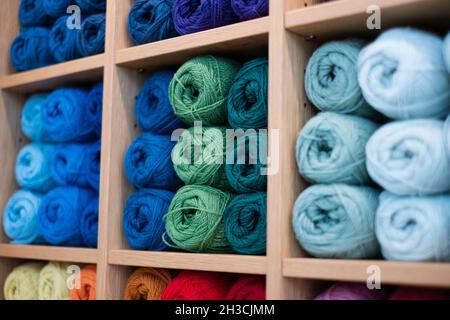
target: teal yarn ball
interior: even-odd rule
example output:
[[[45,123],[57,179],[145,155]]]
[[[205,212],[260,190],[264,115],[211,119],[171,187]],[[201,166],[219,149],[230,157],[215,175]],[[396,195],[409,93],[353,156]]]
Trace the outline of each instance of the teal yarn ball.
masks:
[[[261,129],[267,127],[268,115],[268,58],[259,58],[245,63],[237,75],[230,90],[228,100],[228,119],[230,124],[233,128],[250,129]]]
[[[233,250],[242,254],[257,255],[266,253],[266,239],[267,217],[267,197],[266,193],[256,193],[240,195],[233,198],[228,205],[225,211],[224,220],[226,236]]]
[[[450,74],[450,31],[445,38],[444,41],[443,51],[444,59],[444,60],[446,64],[447,70]]]
[[[308,188],[298,197],[293,208],[292,223],[295,235],[301,246],[314,257],[321,258],[360,259],[377,257],[379,253],[379,246],[375,234],[375,215],[378,205],[379,191],[368,187],[352,186],[341,184],[333,184],[329,185],[315,185]]]
[[[377,130],[378,125],[371,121],[360,117],[349,115],[345,115],[329,112],[324,112],[318,114],[309,121],[302,130],[298,138],[296,146],[296,158],[300,174],[307,180],[314,183],[341,183],[361,185],[372,183],[366,168],[366,158],[365,147],[372,134]]]
[[[183,121],[189,125],[193,126],[195,121],[201,121],[204,126],[222,125],[227,123],[227,97],[232,84],[240,68],[240,64],[230,59],[209,55],[196,57],[183,64],[175,74],[169,86],[169,98],[175,114]]]
[[[247,131],[245,135],[237,137],[233,144],[227,146],[227,163],[225,167],[226,175],[229,183],[235,192],[240,193],[252,193],[260,191],[266,191],[267,185],[267,165],[268,141],[266,132]],[[229,160],[233,160],[231,164]]]
[[[305,87],[306,93],[309,99],[316,107],[322,111],[328,111],[349,114],[354,114],[370,118],[378,115],[369,105],[364,98],[358,83],[358,74],[357,63],[358,57],[365,43],[363,40],[355,39],[347,39],[349,40],[334,41],[326,43],[320,47],[314,52],[307,65],[305,76]]]
[[[176,247],[186,251],[197,252],[230,252],[229,242],[226,237],[223,218],[226,207],[231,198],[231,194],[219,190],[211,187],[199,185],[196,186],[192,185],[181,188],[175,195],[171,203],[167,214],[165,218],[166,232],[171,241]]]
[[[225,171],[226,143],[226,129],[222,127],[206,127],[198,128],[194,127],[184,131],[180,137],[172,152],[172,160],[176,174],[186,185],[206,185],[228,190],[230,187]]]

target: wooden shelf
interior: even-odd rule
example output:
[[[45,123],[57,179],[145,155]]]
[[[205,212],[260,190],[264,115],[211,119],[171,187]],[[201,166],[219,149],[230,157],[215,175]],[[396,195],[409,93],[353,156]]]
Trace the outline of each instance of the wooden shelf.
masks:
[[[415,286],[426,286],[450,288],[450,263],[433,263],[411,262],[400,262],[377,260],[337,260],[325,259],[303,258],[285,258],[283,265],[283,273],[286,277],[310,279],[358,282],[366,282],[368,277],[367,268],[372,265],[378,266],[381,271],[381,282],[387,284]]]
[[[151,70],[160,66],[181,64],[192,57],[204,54],[238,54],[244,57],[250,49],[258,51],[265,51],[268,43],[269,21],[268,17],[235,24],[189,35],[182,36],[145,45],[138,46],[119,50],[116,57],[116,64],[133,68]]]
[[[414,25],[415,27],[424,26],[432,26],[435,30],[439,25],[444,32],[448,31],[450,24],[449,14],[450,10],[450,1],[434,0],[356,0],[339,0],[301,9],[293,10],[286,13],[285,20],[285,27],[289,30],[299,34],[305,37],[309,37],[313,36],[321,41],[342,36],[371,35],[377,34],[380,30],[368,30],[366,23],[370,14],[366,12],[368,7],[372,5],[376,5],[380,8],[381,18],[381,29],[384,30],[389,27],[398,26]]]
[[[262,256],[251,256],[224,254],[205,254],[162,252],[132,251],[134,250],[112,250],[109,254],[108,262],[113,265],[132,266],[149,267],[173,269],[192,270],[199,270],[217,272],[237,273],[248,274],[266,274],[266,257]]]
[[[86,81],[90,82],[102,79],[105,58],[103,54],[75,60],[33,70],[4,76],[0,80],[0,88],[23,93],[28,93],[32,92],[50,90],[63,85],[76,83]]]
[[[94,264],[97,263],[97,249],[77,248],[57,247],[45,246],[23,245],[0,244],[0,257],[33,260],[68,262],[81,263],[90,263]]]

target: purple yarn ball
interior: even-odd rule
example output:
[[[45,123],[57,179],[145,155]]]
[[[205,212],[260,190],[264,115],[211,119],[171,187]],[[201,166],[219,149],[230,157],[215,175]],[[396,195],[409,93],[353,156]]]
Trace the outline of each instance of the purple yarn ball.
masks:
[[[223,26],[237,22],[238,18],[233,10],[230,0],[175,0],[173,8],[173,17],[175,28],[179,34],[184,35],[202,31]]]
[[[258,18],[268,16],[269,10],[269,5],[268,0],[231,0],[231,4],[234,11],[237,15],[241,21],[244,21]]]

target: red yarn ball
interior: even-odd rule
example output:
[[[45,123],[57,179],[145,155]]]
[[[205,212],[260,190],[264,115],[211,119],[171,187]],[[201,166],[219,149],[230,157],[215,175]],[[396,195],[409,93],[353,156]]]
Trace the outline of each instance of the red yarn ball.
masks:
[[[265,281],[265,277],[255,276],[244,276],[239,279],[232,287],[228,293],[226,299],[229,300],[265,300],[266,298]]]
[[[401,287],[396,289],[393,294],[389,298],[389,300],[450,300],[450,290],[444,290],[423,288],[407,287]]]
[[[161,297],[161,300],[224,300],[233,282],[231,277],[227,275],[207,272],[191,271],[183,271],[171,281],[164,291]]]

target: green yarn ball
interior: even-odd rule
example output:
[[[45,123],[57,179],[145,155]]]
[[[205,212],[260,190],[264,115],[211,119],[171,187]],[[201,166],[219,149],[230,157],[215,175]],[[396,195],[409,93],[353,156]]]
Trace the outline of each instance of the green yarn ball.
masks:
[[[174,112],[181,120],[190,125],[194,125],[194,121],[202,121],[203,126],[210,126],[226,124],[228,119],[227,108],[227,102],[228,94],[235,77],[240,69],[240,64],[232,60],[225,58],[208,55],[193,58],[184,64],[176,73],[169,87],[169,98],[173,108]]]
[[[181,249],[192,252],[231,252],[231,250],[225,232],[223,217],[226,208],[231,198],[231,194],[219,190],[211,187],[198,185],[190,185],[182,188],[178,191],[172,201],[165,219],[167,234],[175,246]]]
[[[174,165],[175,171],[180,179],[188,185],[205,185],[227,190],[231,189],[225,172],[226,144],[226,128],[220,127],[211,127],[207,128],[203,127],[201,128],[191,128],[185,131],[180,137],[172,153],[172,160]]]

